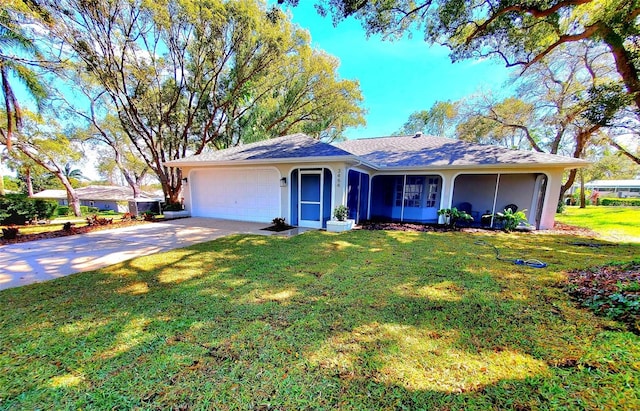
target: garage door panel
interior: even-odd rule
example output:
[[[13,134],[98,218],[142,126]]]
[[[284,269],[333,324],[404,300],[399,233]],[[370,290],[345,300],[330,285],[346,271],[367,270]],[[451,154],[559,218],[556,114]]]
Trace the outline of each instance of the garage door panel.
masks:
[[[279,184],[280,175],[277,170],[269,168],[263,169],[222,169],[196,170],[191,173],[190,179],[193,216],[210,217],[246,221],[269,222],[274,218],[280,216],[280,200],[281,190]]]

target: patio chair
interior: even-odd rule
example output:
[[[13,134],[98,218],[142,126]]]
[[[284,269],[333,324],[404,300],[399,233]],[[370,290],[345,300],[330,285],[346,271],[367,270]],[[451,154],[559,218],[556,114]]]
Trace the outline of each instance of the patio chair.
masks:
[[[457,208],[459,211],[463,211],[470,215],[471,215],[472,211],[472,207],[471,203],[467,202],[461,202],[457,207]]]
[[[470,226],[475,223],[477,223],[478,217],[477,219],[478,214],[477,212],[473,212],[472,209],[472,204],[468,202],[462,202],[456,207],[459,211],[463,211],[468,214],[472,216],[475,220],[463,223],[463,225]]]
[[[507,209],[511,209],[512,213],[514,213],[518,211],[518,206],[514,204],[509,204],[504,207],[505,212]]]

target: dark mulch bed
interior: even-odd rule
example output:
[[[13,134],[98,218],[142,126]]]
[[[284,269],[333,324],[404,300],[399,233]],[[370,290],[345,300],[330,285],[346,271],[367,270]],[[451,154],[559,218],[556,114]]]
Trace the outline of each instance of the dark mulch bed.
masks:
[[[405,231],[434,232],[442,232],[451,231],[451,229],[441,225],[429,224],[409,223],[387,222],[367,221],[359,223],[361,229],[368,230],[382,230]]]
[[[626,323],[634,333],[640,334],[640,260],[629,264],[619,265],[610,265],[581,270],[568,273],[567,291],[574,299],[595,312]]]
[[[295,226],[285,225],[273,225],[265,228],[263,228],[260,230],[276,232],[280,232],[296,228]]]
[[[396,222],[365,221],[360,223],[360,228],[368,230],[385,230],[408,231],[431,232],[445,232],[452,231],[452,228],[439,224],[402,223]],[[552,230],[532,231],[522,231],[538,234],[565,234],[590,237],[599,237],[597,233],[589,229],[572,226],[556,222]],[[466,232],[489,232],[502,231],[500,229],[481,227],[459,227],[454,230]]]
[[[14,239],[10,239],[0,238],[0,245],[20,243],[37,240],[62,237],[72,235],[82,234],[94,231],[108,229],[119,228],[148,223],[145,221],[125,221],[121,222],[113,222],[115,223],[99,226],[94,226],[72,227],[68,231],[63,229],[59,230],[34,234],[20,234]],[[19,229],[22,228],[18,226]]]

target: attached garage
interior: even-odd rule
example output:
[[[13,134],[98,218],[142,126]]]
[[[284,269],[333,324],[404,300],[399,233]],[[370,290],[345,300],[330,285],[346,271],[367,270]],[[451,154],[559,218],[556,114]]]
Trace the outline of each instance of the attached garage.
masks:
[[[199,189],[191,191],[191,216],[208,217],[243,221],[268,222],[281,215],[281,201],[280,174],[276,168],[216,168],[214,169],[194,169],[189,176],[189,185]]]

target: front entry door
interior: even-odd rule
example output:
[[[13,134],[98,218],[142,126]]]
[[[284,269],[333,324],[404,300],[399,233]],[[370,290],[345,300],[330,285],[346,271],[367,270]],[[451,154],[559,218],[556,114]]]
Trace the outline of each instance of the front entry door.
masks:
[[[299,226],[314,228],[322,228],[323,180],[323,175],[320,170],[316,171],[301,171],[300,174],[298,192],[300,193],[298,206]]]

